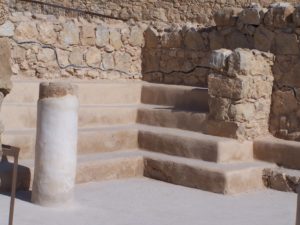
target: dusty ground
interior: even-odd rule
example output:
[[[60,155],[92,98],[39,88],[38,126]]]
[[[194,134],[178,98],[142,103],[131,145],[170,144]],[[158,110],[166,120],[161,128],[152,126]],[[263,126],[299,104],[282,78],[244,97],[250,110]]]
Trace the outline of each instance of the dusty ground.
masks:
[[[28,193],[19,193],[19,198],[16,203],[15,220],[15,225],[182,225],[186,224],[191,225],[294,225],[296,213],[296,194],[279,192],[270,190],[265,191],[234,196],[224,196],[198,190],[173,185],[157,181],[142,178],[140,179],[134,179],[102,182],[78,185],[76,189],[76,203],[72,207],[56,209],[43,208],[32,204],[26,201],[28,198]],[[5,225],[8,212],[9,197],[0,194],[0,224]]]

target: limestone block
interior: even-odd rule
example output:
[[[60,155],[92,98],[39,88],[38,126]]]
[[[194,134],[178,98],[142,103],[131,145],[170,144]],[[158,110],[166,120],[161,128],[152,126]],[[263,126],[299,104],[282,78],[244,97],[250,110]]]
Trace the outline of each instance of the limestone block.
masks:
[[[275,3],[271,4],[266,14],[264,19],[264,23],[268,26],[271,26],[276,28],[280,28],[284,27],[290,23],[292,22],[293,13],[295,9],[290,3],[286,3],[280,2],[282,3]]]
[[[18,41],[22,42],[23,41],[33,41],[37,40],[38,35],[39,36],[37,28],[35,22],[22,22],[16,27],[15,34],[14,38]]]
[[[102,63],[101,65],[104,70],[111,70],[115,68],[115,64],[113,54],[111,53],[103,53],[102,56]]]
[[[300,4],[299,4],[295,6],[295,10],[293,14],[293,23],[298,27],[300,27]]]
[[[154,28],[150,26],[145,30],[144,34],[145,42],[145,47],[148,48],[157,48],[160,41],[160,39],[158,31]]]
[[[13,23],[11,21],[7,20],[4,24],[0,25],[0,36],[5,37],[10,37],[14,36],[15,27]]]
[[[290,55],[295,55],[299,54],[299,43],[297,39],[297,35],[295,34],[291,34],[280,32],[276,34],[275,38],[276,48],[276,52],[277,54]]]
[[[45,44],[52,44],[56,43],[57,39],[57,34],[54,29],[54,26],[52,22],[41,22],[37,24],[37,28],[39,32],[39,38],[38,36],[39,41],[40,41]]]
[[[116,54],[114,56],[116,64],[116,67],[114,67],[118,70],[128,72],[130,71],[132,62],[131,57],[128,53],[124,52],[126,53],[120,52],[116,52]]]
[[[236,21],[237,21],[238,15],[241,11],[243,9],[235,8],[224,8],[224,9],[217,11],[214,15],[214,20],[217,26],[231,26],[235,25]]]
[[[7,5],[5,4],[0,4],[0,25],[4,24],[6,20],[7,20],[9,15],[9,11]]]
[[[274,40],[275,34],[270,30],[266,28],[262,25],[261,25],[255,30],[254,37],[254,45],[255,49],[262,51],[263,51],[267,52],[271,50],[271,47]]]
[[[114,46],[112,47],[116,50],[119,50],[122,46],[123,44],[121,38],[121,33],[119,29],[111,29],[109,32],[109,42],[111,46]]]
[[[253,36],[245,35],[241,32],[237,30],[234,31],[225,36],[225,47],[234,50],[232,49],[241,48],[245,48],[252,49],[254,44]]]
[[[234,53],[229,56],[228,63],[228,75],[230,76],[245,75],[257,75],[272,76],[271,64],[272,66],[274,58],[273,54],[269,53],[260,52],[256,50],[241,49],[239,48],[232,52]]]
[[[131,28],[130,33],[129,39],[128,41],[130,45],[135,46],[142,47],[144,44],[144,37],[143,35],[144,31],[141,27],[137,26],[135,26]]]
[[[244,23],[242,24],[256,25],[260,25],[261,22],[264,16],[264,12],[262,8],[259,4],[253,4],[249,7],[244,9],[239,15],[239,22]]]
[[[224,47],[225,43],[225,39],[223,35],[220,32],[216,31],[211,31],[213,32],[209,32],[209,39],[210,49],[212,50],[216,50]]]
[[[161,44],[163,48],[180,48],[182,44],[182,38],[180,33],[178,29],[177,31],[176,29],[169,32],[167,32],[162,35],[161,40]]]
[[[57,57],[59,64],[64,67],[68,65],[69,65],[69,51],[67,51],[60,49],[56,49]]]
[[[81,47],[77,47],[72,49],[74,50],[70,53],[69,58],[69,62],[74,65],[83,65],[84,63],[84,52],[82,48]]]
[[[89,48],[86,54],[86,61],[87,65],[94,67],[100,67],[102,56],[101,58],[101,53],[99,49],[95,47],[90,47],[92,48]]]
[[[67,21],[67,22],[63,24],[63,29],[60,33],[59,38],[61,44],[66,45],[75,45],[79,44],[79,35],[80,31],[77,25],[72,21]]]
[[[94,25],[88,24],[84,24],[81,29],[80,36],[81,44],[84,45],[95,45],[96,40],[95,27]]]
[[[12,87],[11,77],[13,73],[12,70],[10,62],[11,56],[11,51],[10,42],[5,38],[0,38],[0,59],[1,57],[0,64],[0,92],[4,94],[4,96],[8,94],[10,91]]]
[[[216,70],[222,71],[227,68],[228,62],[228,58],[232,53],[232,51],[227,49],[220,49],[218,50],[214,50],[211,54],[210,63],[210,67]]]
[[[37,60],[45,63],[48,63],[55,60],[56,58],[54,50],[49,48],[42,48],[40,49],[39,50],[39,51],[37,55]]]
[[[187,30],[184,37],[184,44],[187,49],[196,50],[201,50],[205,48],[205,45],[202,37],[200,32],[196,29],[195,28],[191,28]]]
[[[100,25],[98,27],[97,25],[96,32],[96,45],[99,47],[103,47],[107,45],[108,43],[109,45],[109,31],[107,27]]]

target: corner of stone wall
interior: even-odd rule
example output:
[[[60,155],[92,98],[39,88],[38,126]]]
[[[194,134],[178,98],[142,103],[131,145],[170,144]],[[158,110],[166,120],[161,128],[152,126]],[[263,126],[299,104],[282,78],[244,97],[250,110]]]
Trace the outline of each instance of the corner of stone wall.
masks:
[[[274,54],[262,52],[255,50],[243,49],[239,48],[232,51],[227,49],[222,49],[213,51],[210,63],[212,70],[208,78],[209,102],[209,120],[207,124],[207,133],[213,135],[233,138],[241,140],[251,140],[262,135],[268,134],[269,130],[269,119],[273,81],[272,67],[274,60]]]

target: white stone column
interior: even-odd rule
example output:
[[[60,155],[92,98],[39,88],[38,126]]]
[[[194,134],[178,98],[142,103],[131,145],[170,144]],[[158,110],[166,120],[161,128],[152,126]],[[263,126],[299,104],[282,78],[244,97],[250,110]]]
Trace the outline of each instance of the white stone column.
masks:
[[[41,83],[38,104],[37,133],[36,138],[35,161],[34,177],[32,195],[32,202],[44,206],[59,206],[69,204],[73,201],[73,192],[75,181],[76,172],[77,150],[78,109],[77,87],[67,83]]]
[[[300,225],[300,185],[299,185],[298,189],[298,193],[297,208],[296,223],[296,225]]]

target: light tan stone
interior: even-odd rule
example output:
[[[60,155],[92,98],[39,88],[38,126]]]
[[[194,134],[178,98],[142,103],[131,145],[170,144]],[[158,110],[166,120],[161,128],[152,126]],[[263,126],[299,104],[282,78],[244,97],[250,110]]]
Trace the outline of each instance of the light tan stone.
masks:
[[[37,24],[37,28],[39,32],[39,41],[40,41],[45,44],[52,44],[56,43],[57,39],[57,33],[55,32],[53,23],[49,22],[42,22]]]
[[[87,65],[94,67],[100,67],[102,56],[101,58],[101,53],[99,49],[95,47],[90,47],[92,48],[89,48],[86,54],[86,61]]]
[[[16,40],[21,42],[24,41],[33,41],[37,40],[38,36],[39,36],[37,28],[35,22],[21,22],[16,28],[14,37],[15,37]]]
[[[113,46],[115,50],[119,50],[122,47],[123,43],[122,43],[120,30],[116,29],[111,29],[109,32],[109,44],[110,42],[111,46]]]
[[[78,27],[75,23],[71,21],[67,21],[67,22],[63,24],[63,29],[60,33],[59,38],[61,44],[64,45],[74,45],[79,44],[79,32],[80,32]]]
[[[95,45],[96,40],[95,27],[94,25],[90,25],[84,24],[81,29],[80,36],[81,44],[84,45]]]

